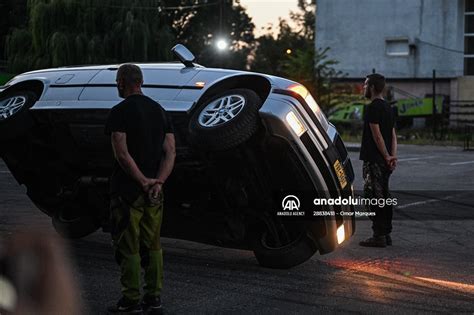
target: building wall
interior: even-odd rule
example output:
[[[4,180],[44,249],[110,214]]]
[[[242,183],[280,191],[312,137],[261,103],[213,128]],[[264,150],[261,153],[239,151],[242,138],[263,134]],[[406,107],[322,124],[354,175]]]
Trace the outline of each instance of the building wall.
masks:
[[[466,77],[462,77],[458,78],[457,83],[458,100],[473,101],[474,103],[474,77],[472,76],[464,76]]]
[[[330,47],[329,58],[339,61],[335,68],[346,73],[348,78],[362,78],[374,68],[388,78],[432,78],[432,69],[436,69],[438,78],[454,78],[463,75],[463,64],[464,0],[317,0],[316,35],[316,48]],[[407,38],[411,46],[408,56],[388,56],[386,52],[387,47],[386,39]],[[462,52],[460,53],[439,48],[434,45]]]
[[[452,101],[450,109],[450,127],[463,127],[467,123],[474,124],[474,76],[465,76],[451,81],[453,82],[452,87],[453,92],[451,97]],[[454,95],[455,93],[456,97]]]
[[[386,85],[390,85],[403,91],[413,95],[417,97],[423,98],[428,94],[432,94],[433,90],[432,82],[427,81],[419,82],[408,82],[392,81],[388,80]],[[442,81],[436,83],[436,95],[443,95],[447,96],[451,94],[451,86],[450,81]],[[410,97],[408,96],[395,92],[395,98],[399,99]]]

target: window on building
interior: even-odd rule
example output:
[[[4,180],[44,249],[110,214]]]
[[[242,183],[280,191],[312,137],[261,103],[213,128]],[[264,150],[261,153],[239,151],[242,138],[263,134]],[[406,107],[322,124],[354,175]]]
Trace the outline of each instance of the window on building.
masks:
[[[474,75],[474,57],[472,58],[465,58],[464,61],[464,65],[465,75]]]
[[[465,9],[464,20],[465,24],[464,31],[464,75],[474,75],[474,0],[465,0]]]
[[[474,0],[465,0],[465,12],[474,12]]]
[[[386,54],[389,56],[409,56],[410,51],[408,39],[404,38],[400,38],[402,39],[386,39]]]
[[[474,36],[465,36],[465,54],[470,55],[474,55]]]
[[[465,17],[465,34],[474,33],[474,14],[470,15],[466,14]]]

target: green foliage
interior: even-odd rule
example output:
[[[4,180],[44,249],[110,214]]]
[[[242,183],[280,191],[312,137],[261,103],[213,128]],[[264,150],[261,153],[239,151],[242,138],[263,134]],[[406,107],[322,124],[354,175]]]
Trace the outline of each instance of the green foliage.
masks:
[[[240,0],[231,1],[219,0],[213,2],[218,4],[196,8],[185,13],[171,12],[169,18],[174,21],[173,28],[174,26],[177,41],[186,45],[189,49],[195,53],[197,62],[208,67],[220,67],[240,69],[245,69],[247,65],[249,56],[255,39],[253,32],[255,27],[245,10],[240,4]],[[218,39],[225,39],[229,46],[229,49],[224,51],[217,51],[216,46]]]
[[[244,69],[254,41],[253,32],[254,26],[243,8],[237,0],[233,6],[230,0],[217,0],[202,6],[188,0],[167,0],[166,5],[160,0],[17,0],[24,4],[27,23],[20,25],[15,29],[11,29],[5,41],[8,47],[6,51],[8,70],[16,73],[39,68],[81,64],[119,63],[128,61],[139,62],[159,62],[172,60],[171,47],[180,42],[186,44],[196,55],[198,62],[207,66],[217,66]],[[229,51],[219,54],[215,47],[216,39],[224,36],[230,45]],[[218,17],[222,7],[222,20]],[[170,6],[177,9],[169,10]],[[10,22],[7,26],[15,25]]]
[[[8,71],[17,73],[33,69],[79,64],[118,63],[128,61],[144,62],[149,61],[169,61],[172,57],[170,53],[173,38],[172,31],[169,26],[161,22],[167,17],[156,10],[148,10],[161,4],[161,0],[131,1],[121,0],[87,1],[65,0],[27,0],[27,9],[29,22],[25,27],[11,31],[6,40],[7,46],[7,59]]]
[[[338,62],[328,58],[328,48],[315,51],[315,0],[309,3],[305,0],[298,0],[299,12],[292,12],[290,16],[293,23],[294,27],[290,27],[289,23],[285,20],[281,19],[279,25],[280,30],[276,38],[269,34],[262,36],[257,39],[257,47],[251,69],[255,71],[259,71],[289,78],[302,84],[316,97],[319,104],[323,109],[327,109],[332,102],[330,98],[331,84],[332,80],[342,76],[342,72],[338,72],[333,68]],[[286,53],[288,49],[292,50],[290,54]]]

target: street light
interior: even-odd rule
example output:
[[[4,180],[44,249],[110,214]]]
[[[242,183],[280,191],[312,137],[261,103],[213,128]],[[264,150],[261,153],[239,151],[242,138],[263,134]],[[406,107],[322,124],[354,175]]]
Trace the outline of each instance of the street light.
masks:
[[[223,50],[224,50],[228,47],[227,42],[223,39],[219,39],[217,42],[217,48],[222,51]]]

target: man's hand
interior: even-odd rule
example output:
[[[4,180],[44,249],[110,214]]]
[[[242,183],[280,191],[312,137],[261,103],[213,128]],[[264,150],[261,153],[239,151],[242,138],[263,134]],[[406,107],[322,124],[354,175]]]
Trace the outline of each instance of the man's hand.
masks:
[[[159,182],[158,179],[146,178],[144,178],[141,182],[142,189],[143,191],[148,193],[154,185],[155,185]]]
[[[386,154],[385,159],[386,164],[391,171],[393,171],[396,167],[397,161],[397,157],[389,155],[387,155]]]
[[[157,196],[161,193],[162,189],[162,183],[160,182],[156,182],[148,191],[148,195],[149,199],[155,199],[159,197]]]

